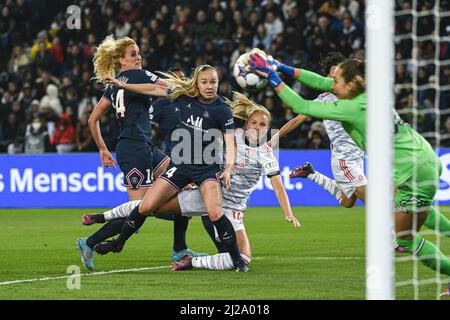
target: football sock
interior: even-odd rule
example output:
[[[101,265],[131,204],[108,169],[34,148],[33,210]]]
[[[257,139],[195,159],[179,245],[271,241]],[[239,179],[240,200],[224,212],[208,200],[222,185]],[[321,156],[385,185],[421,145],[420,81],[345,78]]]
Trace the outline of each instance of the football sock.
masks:
[[[175,216],[178,214],[170,213],[154,213],[152,215],[159,219],[171,221],[175,221]]]
[[[93,214],[91,217],[92,221],[93,220],[97,223],[104,223],[106,222],[104,214]]]
[[[202,216],[201,216],[204,228],[205,228],[211,239],[215,245],[219,253],[223,253],[227,252],[227,249],[225,245],[217,240],[215,236],[214,228],[214,224],[209,217],[210,216],[204,215]]]
[[[126,219],[124,218],[119,218],[108,221],[105,225],[104,224],[101,228],[88,238],[86,242],[88,246],[93,250],[94,246],[111,237],[116,235],[120,233],[122,226],[124,223]]]
[[[186,238],[186,232],[189,222],[189,218],[175,213],[174,218],[174,224],[173,222],[174,231],[173,250],[176,252],[186,249],[187,249]]]
[[[141,215],[139,212],[139,206],[136,206],[131,212],[127,219],[126,219],[125,223],[123,223],[120,234],[118,240],[119,242],[123,243],[134,233],[143,225],[147,217],[148,216]]]
[[[342,190],[339,188],[335,181],[324,175],[316,171],[316,172],[313,173],[308,175],[307,178],[312,181],[321,186],[328,192],[337,199],[340,204],[341,202]]]
[[[212,222],[216,228],[220,240],[226,247],[228,252],[232,258],[235,264],[241,260],[240,253],[238,246],[235,232],[233,227],[231,223],[225,215],[221,215],[223,216],[216,221]]]
[[[136,207],[141,203],[141,200],[133,200],[135,201],[130,201],[122,204],[114,208],[103,213],[105,220],[108,221],[117,218],[127,218],[132,210]]]
[[[433,206],[431,206],[427,217],[424,223],[425,226],[430,229],[435,230],[437,226],[438,228],[437,232],[438,231],[448,237],[450,237],[450,221],[440,212]]]
[[[219,254],[208,256],[196,257],[192,258],[191,263],[194,268],[201,268],[215,270],[228,270],[234,268],[233,261],[229,253],[219,253]],[[242,259],[244,260],[246,264],[250,264],[250,258],[242,254],[241,255]]]
[[[397,243],[402,247],[408,252],[418,256],[420,261],[425,265],[434,270],[438,271],[443,274],[450,275],[450,259],[445,256],[434,244],[418,235],[417,234],[413,240],[407,240],[397,239]]]
[[[192,266],[195,268],[201,268],[213,270],[228,270],[234,268],[233,260],[229,253],[219,253],[219,254],[208,256],[196,257],[192,258]]]

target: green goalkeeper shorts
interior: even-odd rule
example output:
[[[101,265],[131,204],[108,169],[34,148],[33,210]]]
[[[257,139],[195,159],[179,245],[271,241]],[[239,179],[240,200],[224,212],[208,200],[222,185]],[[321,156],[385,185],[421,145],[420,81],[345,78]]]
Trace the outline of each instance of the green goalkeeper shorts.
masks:
[[[402,211],[411,214],[424,211],[429,210],[437,190],[439,183],[439,178],[442,172],[442,165],[439,158],[434,153],[428,162],[426,161],[418,165],[415,175],[410,179],[397,187],[397,191],[395,197],[395,206]]]

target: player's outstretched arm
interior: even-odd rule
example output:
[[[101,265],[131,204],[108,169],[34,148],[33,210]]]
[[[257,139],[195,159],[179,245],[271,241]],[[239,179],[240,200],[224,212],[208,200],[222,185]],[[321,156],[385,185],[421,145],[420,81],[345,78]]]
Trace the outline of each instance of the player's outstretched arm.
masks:
[[[270,180],[279,203],[283,211],[286,221],[291,222],[295,228],[299,228],[301,225],[297,218],[293,215],[289,199],[288,197],[280,175],[271,176]]]
[[[304,85],[321,91],[328,92],[332,92],[332,85],[334,80],[332,78],[324,77],[318,74],[308,70],[300,68],[295,68],[284,64],[275,59],[269,55],[266,59],[272,70],[280,72],[289,75]]]
[[[312,101],[304,99],[284,83],[270,65],[265,58],[257,54],[251,54],[248,62],[250,70],[256,72],[263,77],[267,78],[269,83],[283,102],[297,114],[302,114],[322,119],[327,119],[339,121],[350,121],[356,116],[359,110],[359,106],[351,100],[340,100],[337,102],[330,102]]]
[[[146,83],[132,84],[123,82],[119,80],[112,77],[107,76],[101,81],[106,84],[111,84],[118,87],[118,88],[138,93],[151,96],[167,96],[167,92],[168,88],[165,83],[161,83],[161,86],[159,81],[158,84]]]

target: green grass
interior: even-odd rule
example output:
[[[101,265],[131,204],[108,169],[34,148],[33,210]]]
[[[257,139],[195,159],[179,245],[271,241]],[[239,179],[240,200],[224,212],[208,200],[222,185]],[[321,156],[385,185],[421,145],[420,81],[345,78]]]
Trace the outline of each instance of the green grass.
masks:
[[[302,224],[302,229],[295,229],[283,219],[281,209],[277,207],[259,208],[249,208],[246,215],[246,226],[252,246],[253,259],[250,272],[245,274],[228,271],[197,270],[180,272],[173,272],[169,269],[172,240],[172,222],[153,219],[147,221],[140,233],[131,237],[122,253],[94,257],[96,271],[107,271],[149,267],[167,266],[167,268],[87,276],[81,276],[81,289],[68,290],[66,278],[8,284],[0,284],[0,299],[208,299],[231,299],[235,300],[258,299],[365,299],[364,220],[364,209],[360,207],[351,209],[328,207],[295,207],[294,212]],[[75,241],[78,237],[90,235],[98,226],[83,227],[80,222],[81,213],[90,211],[74,209],[59,210],[0,210],[0,282],[47,277],[67,276],[66,269],[72,265],[80,266],[83,274],[88,272],[82,267]],[[193,218],[188,229],[187,241],[190,247],[196,251],[214,253],[214,247],[203,228],[200,218]],[[412,278],[414,265],[410,262],[396,263],[397,276],[400,281]],[[433,284],[419,287],[419,299],[435,299],[438,288]],[[396,288],[397,299],[414,299],[414,291],[412,285]],[[419,279],[430,279],[435,277],[435,273],[420,264],[418,268]],[[444,253],[450,253],[450,240],[441,237],[441,246]],[[449,216],[450,208],[443,207],[445,214]]]

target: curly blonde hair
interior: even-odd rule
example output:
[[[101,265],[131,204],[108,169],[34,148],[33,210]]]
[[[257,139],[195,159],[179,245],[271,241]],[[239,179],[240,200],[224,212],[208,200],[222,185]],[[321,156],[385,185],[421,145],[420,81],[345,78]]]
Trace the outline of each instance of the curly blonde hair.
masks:
[[[200,92],[197,84],[200,73],[206,71],[211,70],[216,71],[216,69],[209,65],[201,65],[196,67],[189,78],[180,78],[172,73],[158,72],[165,77],[164,81],[168,83],[170,87],[174,88],[168,96],[172,101],[179,97],[183,95],[191,97],[196,97],[200,96]]]
[[[94,78],[100,81],[106,76],[116,77],[116,73],[120,72],[121,66],[118,58],[125,57],[125,49],[130,45],[135,45],[136,43],[134,40],[128,37],[118,38],[120,39],[114,39],[113,35],[108,35],[103,41],[97,48],[93,58],[94,72]]]
[[[237,118],[242,119],[247,121],[254,113],[259,112],[266,114],[268,118],[270,123],[271,116],[270,112],[266,108],[261,105],[257,104],[244,95],[238,92],[233,91],[234,96],[232,101],[226,98],[225,97],[225,101],[229,104],[233,111],[233,116]]]

